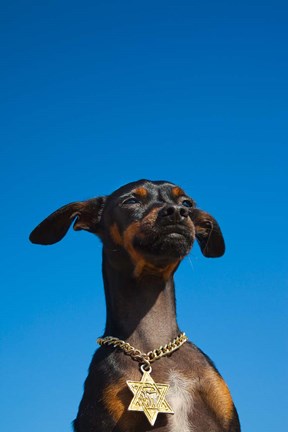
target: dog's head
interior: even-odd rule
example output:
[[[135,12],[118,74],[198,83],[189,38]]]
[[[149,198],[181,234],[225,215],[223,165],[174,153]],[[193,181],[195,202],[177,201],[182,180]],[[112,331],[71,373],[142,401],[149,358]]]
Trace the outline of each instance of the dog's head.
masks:
[[[74,220],[74,230],[85,230],[98,235],[101,239],[106,250],[121,252],[129,257],[136,269],[135,274],[140,274],[144,268],[176,268],[181,259],[189,253],[196,238],[205,257],[218,257],[224,254],[225,248],[223,237],[218,224],[214,218],[204,211],[197,209],[194,201],[180,188],[174,184],[164,181],[153,181],[141,180],[125,185],[108,196],[95,198],[85,201],[71,203],[59,209],[50,215],[31,232],[30,239],[33,243],[48,245],[60,241],[65,235]]]

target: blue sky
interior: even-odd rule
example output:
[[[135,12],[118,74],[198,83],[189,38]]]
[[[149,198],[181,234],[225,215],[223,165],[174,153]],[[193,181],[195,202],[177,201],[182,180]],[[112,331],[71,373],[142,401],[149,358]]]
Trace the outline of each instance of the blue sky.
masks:
[[[28,244],[28,233],[48,214],[66,203],[109,193],[124,183],[142,178],[170,180],[180,185],[196,200],[199,206],[214,215],[222,227],[227,247],[225,257],[213,260],[204,259],[196,246],[178,269],[176,280],[178,319],[181,327],[197,345],[212,358],[228,383],[239,412],[243,431],[270,432],[287,428],[287,233],[285,225],[287,216],[287,1],[181,1],[177,2],[93,1],[24,2],[12,0],[1,6],[1,99],[0,103],[2,200],[1,297],[1,428],[7,432],[22,430],[32,432],[71,431],[70,423],[76,415],[88,366],[105,322],[105,310],[101,274],[101,244],[92,234],[70,232],[61,243],[48,248]]]

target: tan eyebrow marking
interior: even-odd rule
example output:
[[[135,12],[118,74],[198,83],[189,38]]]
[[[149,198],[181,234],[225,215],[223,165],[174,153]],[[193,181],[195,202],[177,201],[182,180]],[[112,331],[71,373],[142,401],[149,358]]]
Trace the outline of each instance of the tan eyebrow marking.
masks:
[[[133,192],[134,194],[140,196],[138,197],[143,197],[143,198],[147,197],[148,193],[147,189],[144,188],[144,187],[140,187],[136,189]]]
[[[182,196],[186,194],[184,192],[180,187],[176,186],[177,187],[173,187],[172,190],[172,194],[176,197]]]

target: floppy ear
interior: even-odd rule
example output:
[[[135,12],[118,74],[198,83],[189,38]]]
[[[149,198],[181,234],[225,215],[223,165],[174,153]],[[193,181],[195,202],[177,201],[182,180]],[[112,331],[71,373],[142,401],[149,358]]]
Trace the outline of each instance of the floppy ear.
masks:
[[[193,222],[195,227],[196,234],[196,238],[199,244],[200,248],[202,252],[205,257],[219,257],[223,255],[225,251],[225,246],[224,239],[221,232],[220,228],[216,220],[212,216],[205,212],[201,210],[197,209],[193,209],[191,216]]]
[[[30,234],[29,238],[32,243],[47,245],[53,244],[59,241],[64,237],[73,221],[75,220],[74,227],[73,225],[74,230],[85,230],[97,234],[99,233],[99,224],[106,197],[98,197],[100,198],[95,198],[85,201],[71,203],[62,207],[50,215],[35,228]]]

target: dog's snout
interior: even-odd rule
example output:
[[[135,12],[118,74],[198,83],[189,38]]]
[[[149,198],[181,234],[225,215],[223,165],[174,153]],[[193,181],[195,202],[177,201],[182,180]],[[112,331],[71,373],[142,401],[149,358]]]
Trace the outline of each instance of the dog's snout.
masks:
[[[164,218],[166,220],[170,222],[178,222],[183,220],[188,217],[189,213],[188,209],[183,206],[177,205],[168,205],[166,206],[160,210],[159,215],[160,218]]]

